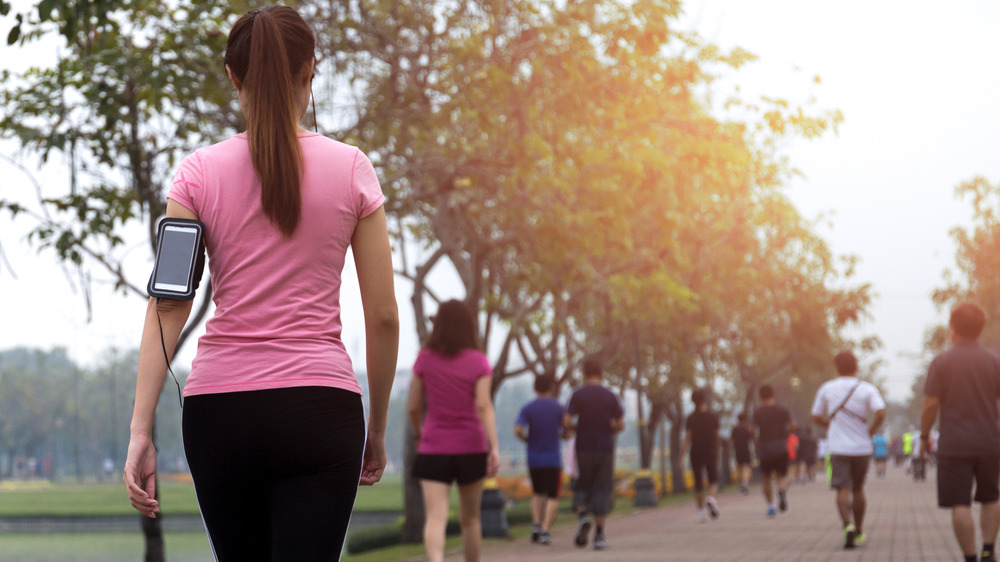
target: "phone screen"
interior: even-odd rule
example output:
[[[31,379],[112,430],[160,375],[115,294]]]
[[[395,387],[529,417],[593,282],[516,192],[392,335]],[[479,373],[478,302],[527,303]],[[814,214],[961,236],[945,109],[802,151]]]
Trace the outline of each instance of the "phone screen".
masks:
[[[163,235],[159,241],[156,270],[153,285],[155,289],[160,290],[183,292],[187,291],[192,281],[190,277],[193,270],[193,260],[195,259],[198,230],[190,227],[168,225],[164,227]]]

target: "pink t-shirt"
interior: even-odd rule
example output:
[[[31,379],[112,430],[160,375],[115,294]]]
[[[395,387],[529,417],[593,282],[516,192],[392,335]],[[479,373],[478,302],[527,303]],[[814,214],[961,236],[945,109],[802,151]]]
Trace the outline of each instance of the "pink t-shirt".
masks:
[[[475,388],[478,380],[493,375],[488,359],[483,353],[473,350],[464,350],[455,356],[450,357],[429,349],[424,349],[419,353],[413,368],[414,375],[421,378],[425,386],[427,406],[418,452],[425,454],[462,454],[483,453],[489,450],[483,426],[476,409]]]
[[[358,222],[385,202],[373,165],[360,149],[311,133],[298,135],[305,163],[301,192],[301,217],[295,233],[288,239],[268,220],[260,205],[260,183],[252,167],[247,139],[244,134],[196,151],[181,162],[168,197],[194,212],[206,226],[205,236],[216,309],[201,338],[184,391],[185,396],[203,394],[305,386],[335,387],[361,393],[351,361],[342,342],[339,297],[345,255]]]

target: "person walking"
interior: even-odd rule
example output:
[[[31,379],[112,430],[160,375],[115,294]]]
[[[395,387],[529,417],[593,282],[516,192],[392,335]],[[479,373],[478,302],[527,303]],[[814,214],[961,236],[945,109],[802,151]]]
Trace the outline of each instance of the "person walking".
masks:
[[[790,432],[788,438],[787,446],[789,459],[789,480],[791,483],[795,483],[799,482],[799,438],[797,432]]]
[[[698,510],[698,522],[706,521],[706,507],[713,519],[718,518],[720,513],[716,498],[718,491],[718,452],[720,444],[718,415],[709,410],[709,392],[704,388],[693,391],[691,398],[696,410],[688,416],[685,426],[685,436],[682,451],[689,451],[691,468],[693,473],[695,502]],[[707,478],[709,491],[706,499],[704,492],[704,478]]]
[[[888,439],[884,432],[879,432],[873,438],[874,460],[877,478],[885,478],[887,472],[887,468],[889,453]]]
[[[927,464],[925,461],[929,457],[922,452],[926,449],[929,449],[927,441],[921,438],[921,433],[919,429],[913,432],[912,456],[910,460],[911,472],[913,476],[914,482],[921,482],[926,481],[926,476]]]
[[[980,527],[983,543],[980,561],[996,561],[995,544],[1000,524],[1000,491],[997,484],[1000,479],[1000,415],[997,404],[1000,394],[1000,355],[981,345],[978,341],[986,322],[985,314],[977,305],[962,302],[950,312],[949,329],[952,346],[933,360],[928,370],[921,413],[921,437],[925,446],[921,448],[925,455],[934,424],[940,414],[939,428],[940,436],[937,445],[937,494],[939,507],[951,509],[954,533],[966,561],[976,561],[976,535],[971,506],[973,500],[981,504]]]
[[[906,475],[911,473],[911,461],[914,445],[914,429],[911,425],[908,430],[902,435],[902,450],[904,458]]]
[[[800,430],[799,450],[800,474],[800,480],[802,483],[814,481],[818,456],[818,444],[817,439],[813,436],[811,428],[807,426]]]
[[[584,359],[582,369],[585,383],[573,393],[564,416],[564,427],[576,435],[575,446],[578,475],[574,488],[574,504],[577,510],[578,526],[574,541],[578,547],[585,547],[588,543],[591,527],[596,526],[593,543],[595,549],[602,550],[608,547],[605,531],[606,516],[611,510],[614,469],[615,435],[624,429],[624,412],[621,402],[612,391],[603,386],[603,366],[598,358],[591,356]]]
[[[480,510],[485,477],[495,475],[499,466],[499,450],[495,415],[491,394],[492,369],[486,356],[481,351],[474,316],[466,304],[458,300],[449,300],[439,305],[430,337],[415,361],[408,399],[408,413],[418,441],[418,448],[412,469],[413,476],[419,479],[425,506],[424,544],[429,561],[443,561],[451,484],[457,482],[459,494],[459,512],[465,560],[479,561],[482,537]]]
[[[730,444],[736,463],[738,476],[740,479],[740,492],[744,495],[749,494],[749,484],[752,474],[750,444],[753,438],[751,430],[746,412],[741,412],[737,417],[738,424],[732,428],[730,435]]]
[[[789,410],[784,406],[776,403],[775,392],[771,385],[765,384],[757,391],[762,404],[754,410],[753,419],[754,433],[756,437],[755,446],[758,456],[762,480],[763,493],[767,504],[766,516],[773,519],[779,511],[784,512],[789,508],[787,499],[789,459],[788,448],[788,435],[796,429],[796,423]],[[778,505],[775,504],[775,483],[777,487]]]
[[[205,329],[184,388],[182,423],[184,447],[209,541],[217,560],[331,560],[340,557],[358,486],[378,483],[386,464],[385,436],[388,402],[396,365],[399,325],[382,192],[373,166],[361,150],[305,130],[299,125],[308,106],[315,63],[315,39],[310,28],[292,7],[269,6],[243,14],[230,29],[224,60],[226,72],[238,95],[248,129],[228,140],[198,150],[181,161],[167,196],[166,217],[203,221],[215,310]],[[149,299],[140,343],[134,406],[123,479],[130,502],[143,515],[155,518],[161,509],[155,495],[157,461],[152,435],[155,412],[171,355],[192,308],[192,301]],[[354,254],[365,317],[369,403],[367,429],[361,389],[341,337],[339,290],[348,247]]]
[[[520,412],[515,424],[515,435],[527,444],[527,462],[533,490],[533,496],[531,502],[532,528],[531,541],[545,545],[552,544],[550,529],[558,511],[562,477],[562,462],[559,438],[567,436],[562,424],[564,409],[554,396],[556,381],[554,374],[547,373],[535,378],[534,388],[537,398],[524,406]]]
[[[831,471],[831,487],[836,490],[836,506],[842,522],[845,550],[865,544],[867,538],[863,530],[866,502],[864,484],[873,451],[872,439],[885,419],[885,403],[876,386],[857,378],[858,364],[853,352],[843,351],[835,356],[834,361],[839,376],[835,379],[825,382],[818,391],[812,407],[812,420],[818,425],[827,429]],[[867,420],[872,417],[870,425]]]

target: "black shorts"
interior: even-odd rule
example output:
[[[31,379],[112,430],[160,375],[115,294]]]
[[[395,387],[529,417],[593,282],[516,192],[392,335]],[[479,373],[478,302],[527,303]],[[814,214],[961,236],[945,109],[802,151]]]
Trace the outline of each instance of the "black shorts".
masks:
[[[435,481],[449,484],[456,482],[460,485],[470,484],[484,478],[487,472],[487,459],[488,453],[460,454],[417,454],[412,469],[413,476],[418,479]]]
[[[611,511],[614,470],[614,451],[601,451],[577,450],[577,459],[579,475],[574,487],[574,506],[585,507],[596,516],[606,515]]]
[[[529,472],[531,479],[534,494],[552,499],[556,499],[559,497],[561,485],[561,467],[541,467],[529,468]]]
[[[970,506],[973,499],[980,503],[991,503],[1000,500],[1000,490],[998,490],[998,479],[1000,479],[1000,456],[978,457],[952,457],[939,455],[937,463],[937,477],[938,503],[939,507]],[[975,483],[975,497],[972,497],[973,479]]]
[[[836,489],[848,488],[859,489],[863,487],[871,460],[871,455],[865,455],[851,456],[849,455],[830,455],[831,471],[831,488]]]
[[[747,465],[751,464],[751,456],[749,450],[744,451],[736,450],[735,455],[736,463],[739,465]]]
[[[762,475],[767,476],[773,473],[780,477],[783,477],[787,475],[789,463],[789,459],[787,453],[784,454],[766,457],[760,459],[760,470]]]
[[[707,478],[709,485],[714,485],[718,483],[718,464],[715,457],[699,457],[692,455],[690,459],[693,475],[694,489],[697,493],[703,490],[704,484],[702,476],[703,470]]]

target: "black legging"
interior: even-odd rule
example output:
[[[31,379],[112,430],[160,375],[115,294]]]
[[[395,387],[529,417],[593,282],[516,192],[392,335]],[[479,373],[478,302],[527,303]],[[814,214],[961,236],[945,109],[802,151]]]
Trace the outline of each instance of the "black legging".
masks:
[[[357,491],[365,442],[364,412],[360,395],[345,390],[320,387],[293,388],[190,396],[183,410],[183,433],[185,450],[201,511],[217,561],[323,561],[339,559]]]

